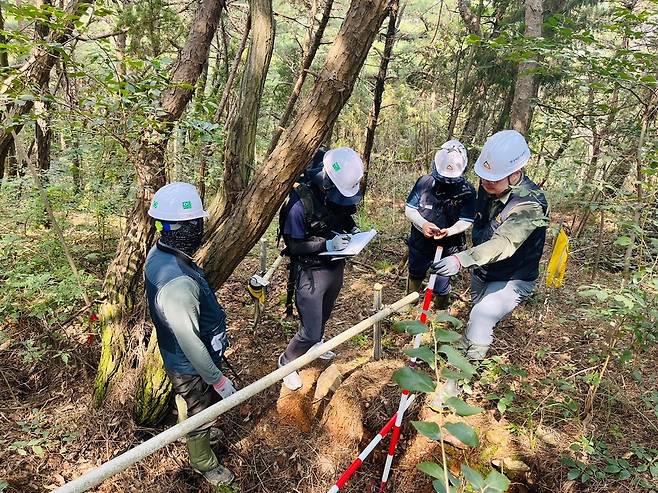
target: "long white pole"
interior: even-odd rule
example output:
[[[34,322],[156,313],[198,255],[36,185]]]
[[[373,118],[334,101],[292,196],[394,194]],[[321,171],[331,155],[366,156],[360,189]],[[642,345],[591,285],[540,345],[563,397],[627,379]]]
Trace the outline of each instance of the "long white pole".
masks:
[[[201,412],[170,428],[128,451],[114,458],[57,489],[54,493],[78,493],[83,492],[99,484],[106,479],[121,472],[142,459],[205,424],[214,420],[219,416],[281,380],[289,374],[312,362],[325,352],[331,350],[367,329],[377,322],[382,320],[391,314],[416,301],[419,293],[411,293],[393,304],[346,330],[340,334],[296,359]]]
[[[283,255],[279,255],[274,262],[270,268],[263,276],[263,278],[267,281],[269,281],[271,277],[283,261],[284,257]]]

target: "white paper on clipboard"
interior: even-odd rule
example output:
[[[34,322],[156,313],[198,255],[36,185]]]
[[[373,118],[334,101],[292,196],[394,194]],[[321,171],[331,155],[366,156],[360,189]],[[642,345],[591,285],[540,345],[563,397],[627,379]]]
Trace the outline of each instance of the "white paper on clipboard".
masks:
[[[320,253],[321,256],[344,257],[354,256],[359,254],[372,239],[376,236],[377,232],[374,228],[372,230],[351,235],[350,241],[345,249],[338,251]]]

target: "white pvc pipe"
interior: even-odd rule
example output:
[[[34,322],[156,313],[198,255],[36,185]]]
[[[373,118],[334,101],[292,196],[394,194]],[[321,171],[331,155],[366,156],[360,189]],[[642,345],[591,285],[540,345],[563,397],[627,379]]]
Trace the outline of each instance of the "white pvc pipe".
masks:
[[[283,255],[279,255],[268,271],[264,274],[263,278],[265,281],[269,281],[271,277],[283,261],[284,257]]]
[[[372,316],[362,321],[321,345],[310,350],[302,356],[298,358],[197,414],[155,436],[130,450],[114,458],[55,490],[55,493],[78,493],[83,492],[99,484],[107,478],[119,473],[149,455],[209,422],[255,395],[275,384],[289,374],[299,369],[313,361],[326,352],[335,348],[391,314],[416,301],[419,293],[411,293],[390,306],[386,307]]]

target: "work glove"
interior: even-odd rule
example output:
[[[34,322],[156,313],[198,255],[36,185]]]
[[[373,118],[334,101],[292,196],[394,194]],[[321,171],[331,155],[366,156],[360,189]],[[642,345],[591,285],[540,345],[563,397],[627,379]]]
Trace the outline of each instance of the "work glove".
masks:
[[[218,383],[213,385],[214,390],[224,399],[228,397],[236,392],[236,390],[231,380],[226,377],[227,376],[222,376]]]
[[[354,226],[349,232],[351,234],[356,234],[361,232],[360,228],[358,226]]]
[[[455,255],[451,255],[431,264],[429,269],[431,274],[435,274],[446,277],[454,275],[458,273],[462,266],[459,260]]]
[[[328,252],[338,251],[342,250],[346,248],[350,241],[350,235],[346,234],[339,234],[332,239],[326,241],[326,247]]]

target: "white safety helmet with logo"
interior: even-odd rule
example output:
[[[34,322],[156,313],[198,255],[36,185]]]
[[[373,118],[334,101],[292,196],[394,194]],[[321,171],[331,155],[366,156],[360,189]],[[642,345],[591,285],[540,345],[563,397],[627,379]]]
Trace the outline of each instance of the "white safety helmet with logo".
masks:
[[[468,161],[466,148],[460,141],[453,139],[444,143],[436,153],[434,159],[434,166],[439,175],[448,178],[457,178],[461,176],[466,168]]]
[[[203,208],[202,202],[195,186],[191,184],[182,182],[172,182],[156,191],[149,210],[148,215],[157,220],[171,222],[186,221],[201,218],[207,218],[208,214]]]
[[[524,167],[528,162],[531,156],[531,152],[525,139],[522,134],[514,130],[504,130],[496,133],[487,139],[475,164],[475,173],[480,177],[489,181],[497,181],[505,178]]]
[[[324,173],[331,181],[334,187],[328,189],[327,194],[330,201],[342,205],[353,205],[359,203],[362,199],[362,194],[360,190],[360,182],[363,176],[363,163],[361,157],[352,149],[348,147],[341,147],[327,151],[323,158],[323,169]]]

